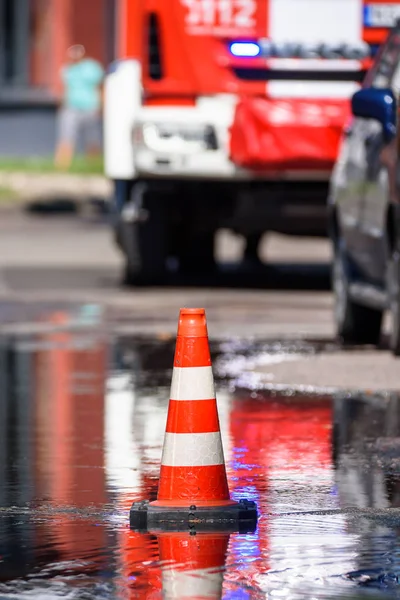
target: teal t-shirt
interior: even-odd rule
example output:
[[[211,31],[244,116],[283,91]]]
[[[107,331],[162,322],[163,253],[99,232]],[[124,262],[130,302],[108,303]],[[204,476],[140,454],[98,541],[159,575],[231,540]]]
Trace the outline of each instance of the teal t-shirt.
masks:
[[[100,63],[92,59],[85,59],[77,63],[63,67],[62,72],[62,77],[65,89],[65,105],[69,108],[80,110],[91,111],[98,110],[100,106],[100,99],[99,86],[102,81],[104,75],[104,71]]]

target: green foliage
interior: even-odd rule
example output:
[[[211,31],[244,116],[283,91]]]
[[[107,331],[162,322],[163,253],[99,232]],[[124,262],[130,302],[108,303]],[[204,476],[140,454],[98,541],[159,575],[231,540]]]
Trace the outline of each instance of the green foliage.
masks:
[[[33,157],[29,158],[0,158],[0,171],[7,172],[47,173],[64,173],[54,167],[53,159],[49,157],[42,158]],[[77,156],[74,160],[70,168],[66,173],[85,175],[103,175],[103,157],[98,157],[88,158],[90,157]]]
[[[7,204],[12,202],[18,199],[19,198],[19,194],[14,190],[5,186],[0,186],[0,204]]]

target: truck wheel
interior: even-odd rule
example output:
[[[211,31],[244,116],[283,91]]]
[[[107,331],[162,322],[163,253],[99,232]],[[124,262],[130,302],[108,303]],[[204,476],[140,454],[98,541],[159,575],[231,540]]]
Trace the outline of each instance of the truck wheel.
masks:
[[[350,280],[349,276],[350,268],[349,262],[346,254],[343,248],[337,246],[335,253],[332,274],[335,307],[334,314],[337,333],[338,337],[346,344],[350,343],[359,344],[372,344],[376,345],[379,343],[383,313],[383,311],[360,305],[352,300],[350,293]]]
[[[191,223],[187,225],[183,225],[183,231],[180,236],[179,250],[178,255],[180,268],[181,272],[191,274],[206,274],[211,272],[215,269],[216,263],[214,253],[215,233],[214,229],[204,230],[196,226],[196,223]]]
[[[122,245],[125,256],[124,284],[128,285],[143,284],[161,284],[165,282],[166,275],[167,245],[167,238],[168,226],[165,208],[166,204],[163,195],[153,192],[146,192],[144,200],[145,216],[142,220],[136,221],[122,220],[121,226],[122,232]]]
[[[395,356],[400,356],[400,256],[399,251],[395,250],[392,255],[389,265],[388,272],[388,282],[389,304],[392,321],[390,340],[390,349]]]
[[[246,243],[244,251],[243,260],[244,263],[253,266],[258,266],[262,264],[259,254],[260,243],[264,233],[254,233],[246,236]]]
[[[133,180],[113,180],[112,212],[112,219],[114,234],[114,240],[117,246],[121,250],[122,248],[122,223],[120,216],[123,207],[129,202],[131,195],[134,182]]]

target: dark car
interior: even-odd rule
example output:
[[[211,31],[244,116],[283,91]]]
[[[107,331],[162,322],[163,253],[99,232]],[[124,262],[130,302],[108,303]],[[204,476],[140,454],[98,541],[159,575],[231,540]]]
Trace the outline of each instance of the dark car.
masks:
[[[400,169],[398,157],[400,137],[398,122],[398,93],[400,89],[400,20],[389,34],[366,77],[361,89],[355,93],[351,100],[353,118],[345,130],[337,162],[332,174],[329,199],[329,215],[330,233],[334,248],[333,281],[337,333],[344,343],[367,344],[379,344],[384,311],[389,310],[392,318],[390,345],[394,355],[400,355]]]

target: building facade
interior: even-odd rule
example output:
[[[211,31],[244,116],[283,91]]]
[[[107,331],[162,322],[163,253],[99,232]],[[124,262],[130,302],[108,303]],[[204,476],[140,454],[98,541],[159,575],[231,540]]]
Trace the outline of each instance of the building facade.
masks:
[[[56,108],[61,98],[62,89],[60,71],[65,59],[66,50],[70,45],[78,43],[85,45],[88,56],[98,60],[106,67],[115,57],[115,22],[118,0],[0,0],[0,155],[5,156],[50,154],[54,147]]]

